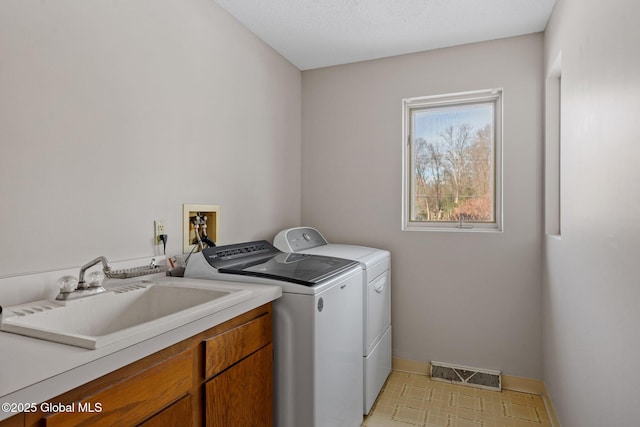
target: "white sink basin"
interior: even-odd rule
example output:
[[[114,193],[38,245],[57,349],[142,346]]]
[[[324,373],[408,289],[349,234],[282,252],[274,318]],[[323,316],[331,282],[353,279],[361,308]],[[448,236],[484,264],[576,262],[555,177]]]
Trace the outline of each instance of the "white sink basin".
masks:
[[[168,283],[155,283],[151,281],[138,281],[112,289],[106,293],[64,302],[52,301],[42,301],[11,307],[5,307],[0,330],[89,349],[95,349],[132,336],[140,336],[140,339],[146,339],[165,332],[239,303],[251,297],[251,291],[209,282],[203,286]]]

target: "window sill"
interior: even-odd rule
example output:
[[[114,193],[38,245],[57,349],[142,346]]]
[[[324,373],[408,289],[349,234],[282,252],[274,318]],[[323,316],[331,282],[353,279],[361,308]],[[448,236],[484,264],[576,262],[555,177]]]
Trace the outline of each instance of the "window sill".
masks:
[[[402,227],[402,231],[415,232],[413,231],[424,232],[442,232],[465,233],[502,233],[503,231],[501,227],[496,227],[476,226],[468,227],[446,226],[415,226],[417,225],[409,226],[406,225]]]

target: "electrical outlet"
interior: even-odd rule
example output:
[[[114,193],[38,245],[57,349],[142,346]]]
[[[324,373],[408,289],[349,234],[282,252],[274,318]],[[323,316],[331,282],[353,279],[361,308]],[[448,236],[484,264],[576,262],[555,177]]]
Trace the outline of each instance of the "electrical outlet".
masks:
[[[160,235],[167,234],[166,231],[165,221],[163,220],[155,220],[154,223],[154,243],[157,245],[163,243],[160,239]]]

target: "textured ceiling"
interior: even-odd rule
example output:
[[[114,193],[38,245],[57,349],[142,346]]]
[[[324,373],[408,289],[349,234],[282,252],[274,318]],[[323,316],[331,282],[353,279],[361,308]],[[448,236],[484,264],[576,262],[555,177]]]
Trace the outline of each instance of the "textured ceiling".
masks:
[[[556,0],[214,0],[254,33],[301,70],[317,68],[494,39],[544,31]]]

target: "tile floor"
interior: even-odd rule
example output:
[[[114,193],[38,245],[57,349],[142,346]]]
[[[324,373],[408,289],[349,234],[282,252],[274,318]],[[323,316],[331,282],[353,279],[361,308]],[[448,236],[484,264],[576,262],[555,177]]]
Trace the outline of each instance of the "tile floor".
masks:
[[[370,413],[365,419],[362,426],[367,427],[408,427],[412,426],[439,427],[552,427],[542,399],[537,395],[507,390],[499,392],[431,380],[427,375],[393,371]]]

